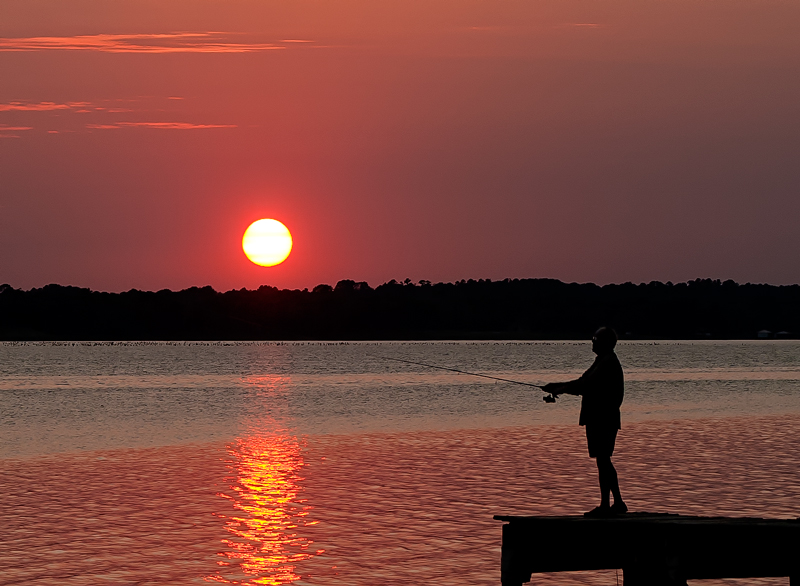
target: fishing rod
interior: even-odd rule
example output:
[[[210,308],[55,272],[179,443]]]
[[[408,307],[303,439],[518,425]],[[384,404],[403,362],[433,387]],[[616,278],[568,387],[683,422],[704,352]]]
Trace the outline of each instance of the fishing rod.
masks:
[[[482,374],[446,367],[428,364],[414,361],[378,355],[373,355],[373,356],[387,360],[422,366],[437,369],[443,370],[479,377],[515,384],[543,389],[544,387],[541,385],[508,379]],[[548,396],[542,398],[546,402],[555,402],[555,396],[551,394]]]

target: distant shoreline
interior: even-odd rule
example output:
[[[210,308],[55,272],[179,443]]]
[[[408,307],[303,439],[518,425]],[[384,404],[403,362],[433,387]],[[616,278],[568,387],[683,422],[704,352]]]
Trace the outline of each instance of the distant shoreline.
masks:
[[[552,341],[587,340],[599,325],[614,326],[622,340],[725,340],[792,339],[800,337],[800,285],[780,286],[702,279],[677,284],[663,283],[604,285],[567,283],[550,279],[507,279],[502,281],[474,280],[434,284],[391,281],[373,288],[364,282],[342,280],[335,286],[319,285],[312,290],[282,290],[264,285],[256,290],[218,292],[207,286],[176,291],[105,293],[82,288],[53,285],[27,291],[0,285],[0,340],[9,341],[328,341]]]
[[[277,346],[287,345],[330,346],[396,344],[435,344],[439,345],[456,344],[488,344],[493,343],[498,345],[547,344],[591,344],[591,340],[575,338],[551,339],[486,339],[465,338],[461,339],[381,339],[347,340],[325,339],[291,340],[177,340],[132,339],[128,340],[52,339],[0,339],[0,345],[8,347],[19,346],[105,346],[133,347],[140,346]],[[641,344],[646,345],[720,343],[799,343],[800,338],[743,339],[739,338],[723,339],[621,339],[618,344]]]

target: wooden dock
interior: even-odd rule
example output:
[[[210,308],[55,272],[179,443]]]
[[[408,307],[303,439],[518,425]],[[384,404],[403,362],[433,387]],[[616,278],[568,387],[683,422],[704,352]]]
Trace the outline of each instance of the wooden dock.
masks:
[[[545,517],[495,516],[496,520],[504,521],[502,532],[501,578],[502,586],[518,586],[531,580],[532,574],[548,572],[621,569],[625,586],[670,586],[685,585],[688,579],[708,579],[789,576],[791,586],[800,586],[800,520],[780,520],[753,518],[729,518],[695,517],[669,514],[630,513],[606,518],[588,518],[580,516]]]

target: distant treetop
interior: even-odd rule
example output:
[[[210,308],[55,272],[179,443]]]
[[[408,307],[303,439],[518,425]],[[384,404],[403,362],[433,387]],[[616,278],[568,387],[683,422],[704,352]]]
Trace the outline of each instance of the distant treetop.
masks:
[[[600,325],[612,326],[623,339],[752,339],[768,337],[794,338],[800,331],[800,285],[738,284],[731,280],[696,279],[685,283],[627,283],[606,285],[567,283],[552,279],[461,280],[449,284],[392,280],[372,288],[367,282],[344,279],[334,285],[320,284],[310,290],[284,290],[264,285],[255,290],[243,289],[217,293],[211,286],[153,292],[134,290],[121,293],[109,293],[55,284],[26,291],[0,284],[0,338],[6,340],[148,340],[449,339],[588,339]]]

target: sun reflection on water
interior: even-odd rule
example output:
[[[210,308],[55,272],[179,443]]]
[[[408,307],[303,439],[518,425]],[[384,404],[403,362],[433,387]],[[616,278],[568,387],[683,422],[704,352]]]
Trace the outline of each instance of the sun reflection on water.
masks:
[[[313,542],[297,531],[303,527],[317,523],[308,516],[312,508],[302,497],[300,472],[304,464],[301,444],[296,437],[287,433],[276,432],[240,438],[228,447],[231,471],[231,493],[219,495],[229,500],[236,513],[220,516],[233,537],[223,540],[226,550],[220,554],[227,560],[218,562],[220,569],[217,575],[209,577],[209,580],[232,584],[259,584],[275,586],[291,583],[301,578],[296,564],[324,552],[311,549]]]

